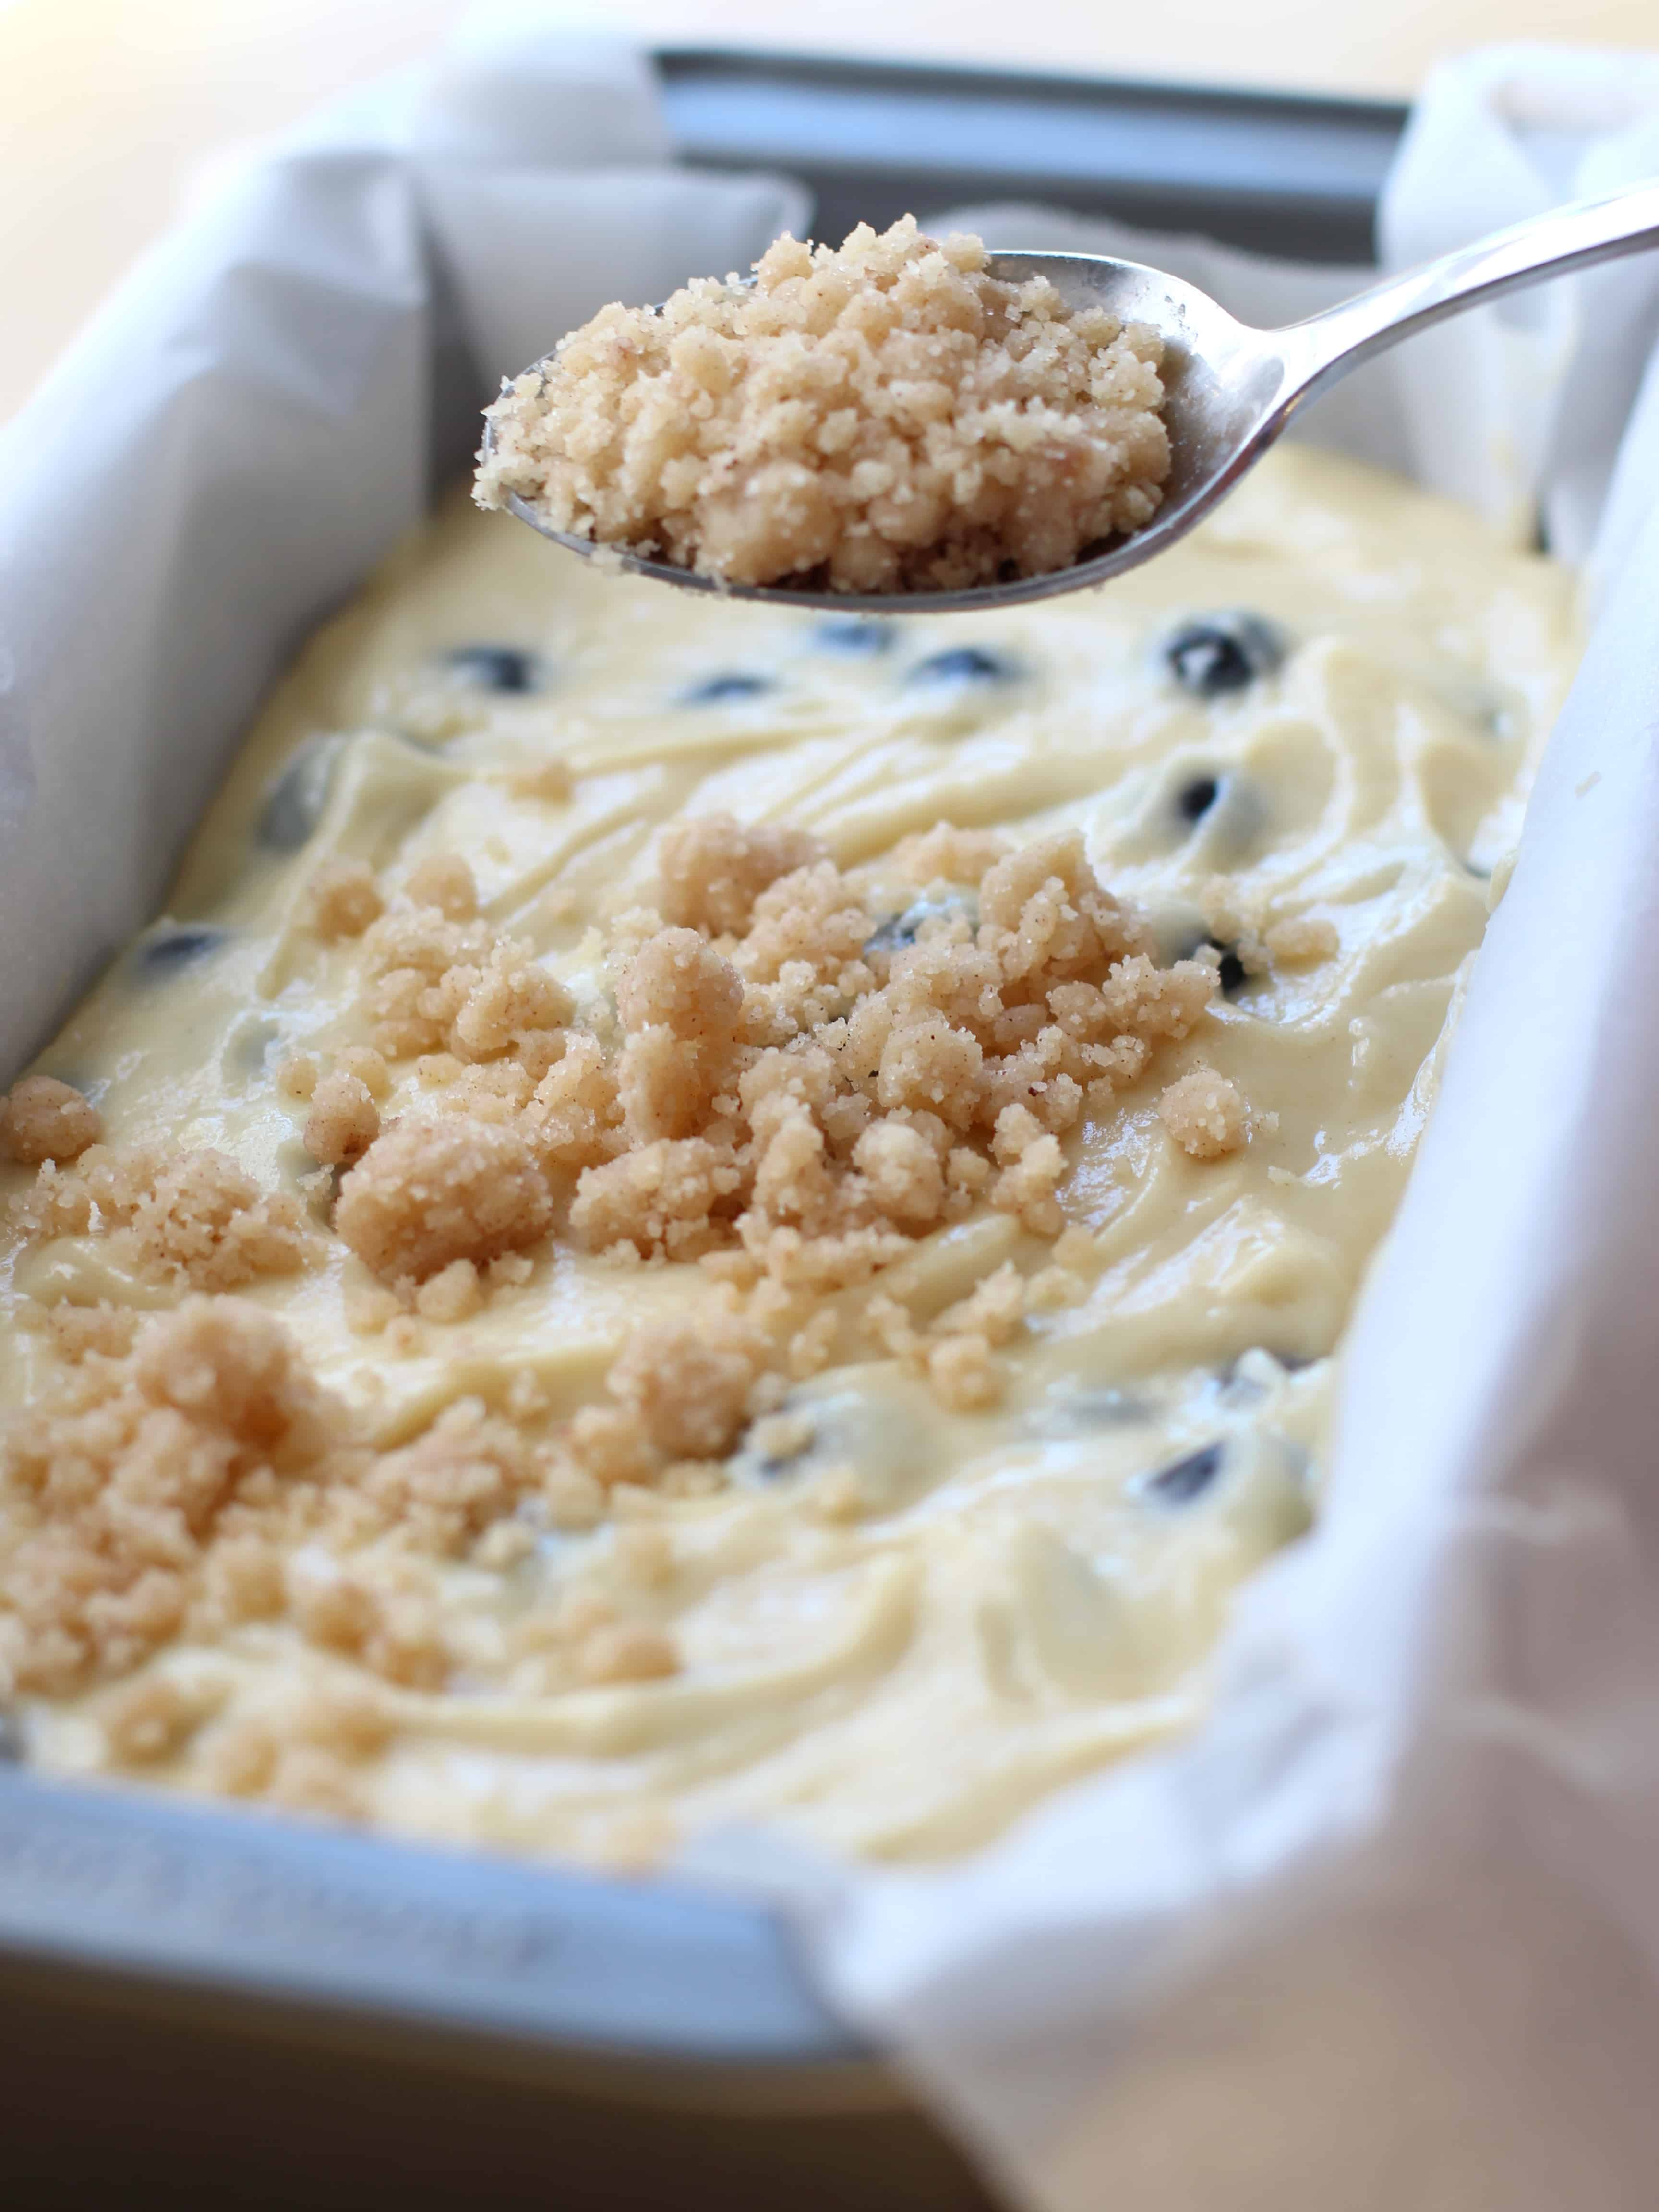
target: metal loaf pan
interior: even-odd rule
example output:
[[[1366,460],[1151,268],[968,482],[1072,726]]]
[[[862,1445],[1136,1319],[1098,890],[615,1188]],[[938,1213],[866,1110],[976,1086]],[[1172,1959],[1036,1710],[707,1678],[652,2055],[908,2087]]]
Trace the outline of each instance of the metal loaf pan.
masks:
[[[819,2002],[779,1918],[678,1883],[597,1879],[493,1856],[410,1846],[126,1790],[68,1787],[0,1764],[0,2193],[20,2209],[94,2202],[332,2206],[557,2203],[561,2208],[792,2205],[959,2212],[989,2203],[981,2184],[890,2073]],[[785,168],[813,189],[819,236],[968,198],[1020,198],[1316,261],[1368,261],[1376,198],[1405,118],[1395,105],[679,47],[656,58],[679,156],[695,167]]]

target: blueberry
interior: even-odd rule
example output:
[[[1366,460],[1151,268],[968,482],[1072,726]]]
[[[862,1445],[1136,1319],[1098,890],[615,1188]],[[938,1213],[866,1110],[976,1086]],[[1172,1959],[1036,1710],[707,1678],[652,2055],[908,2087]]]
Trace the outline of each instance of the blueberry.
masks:
[[[0,1708],[0,1765],[9,1764],[22,1764],[24,1758],[24,1744],[21,1724],[16,1717],[9,1711]]]
[[[1015,664],[1003,656],[985,648],[969,646],[945,650],[914,665],[905,679],[912,686],[1004,684],[1014,680],[1019,672]]]
[[[1225,1446],[1216,1441],[1188,1453],[1145,1479],[1145,1492],[1170,1505],[1183,1505],[1192,1503],[1209,1489],[1222,1468]]]
[[[820,650],[848,658],[872,658],[889,653],[895,641],[891,626],[878,619],[842,618],[821,622],[812,632],[814,641]]]
[[[1212,939],[1206,939],[1205,943],[1221,954],[1218,971],[1218,981],[1224,997],[1232,999],[1248,981],[1248,972],[1241,958],[1234,949]]]
[[[1220,781],[1213,775],[1202,775],[1194,779],[1183,786],[1176,795],[1176,810],[1184,822],[1195,825],[1213,806],[1220,793]]]
[[[770,678],[756,673],[739,671],[718,672],[689,687],[680,696],[683,705],[702,705],[727,700],[757,696],[774,688]]]
[[[1160,649],[1165,666],[1179,687],[1194,696],[1208,699],[1241,691],[1258,678],[1275,672],[1284,659],[1286,644],[1283,633],[1260,616],[1243,611],[1222,611],[1183,622],[1165,638]]]
[[[162,981],[216,951],[227,941],[225,933],[216,929],[184,927],[164,929],[143,941],[137,949],[137,960],[146,980]]]
[[[537,655],[522,648],[498,644],[472,643],[452,649],[446,657],[446,664],[453,679],[471,688],[502,695],[524,695],[541,689],[542,669]]]
[[[267,789],[255,831],[259,842],[270,850],[290,853],[302,847],[314,833],[326,808],[335,763],[343,741],[338,737],[311,739],[300,747]]]
[[[961,914],[976,927],[978,919],[977,896],[955,895],[943,900],[920,898],[902,912],[886,917],[875,929],[862,948],[866,954],[891,954],[916,943],[921,927],[929,920]]]

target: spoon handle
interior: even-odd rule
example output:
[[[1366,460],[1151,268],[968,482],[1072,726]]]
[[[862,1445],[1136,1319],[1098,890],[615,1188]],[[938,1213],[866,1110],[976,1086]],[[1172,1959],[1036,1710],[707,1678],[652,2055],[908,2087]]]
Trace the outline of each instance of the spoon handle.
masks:
[[[1464,307],[1542,280],[1659,245],[1659,179],[1617,192],[1571,204],[1504,229],[1384,281],[1328,310],[1275,334],[1282,345],[1287,376],[1282,404],[1296,407],[1361,362],[1404,338]]]

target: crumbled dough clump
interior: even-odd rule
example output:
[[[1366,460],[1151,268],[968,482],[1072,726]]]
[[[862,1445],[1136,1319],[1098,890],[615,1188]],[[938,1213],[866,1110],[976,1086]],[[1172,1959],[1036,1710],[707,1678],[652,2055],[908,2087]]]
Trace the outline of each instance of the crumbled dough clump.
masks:
[[[703,915],[702,926],[647,929],[623,962],[616,988],[621,1046],[577,1036],[526,1103],[519,1123],[549,1175],[576,1173],[569,1231],[579,1247],[685,1261],[739,1244],[775,1280],[824,1290],[865,1279],[931,1229],[963,1217],[982,1199],[1050,1238],[1065,1226],[1054,1194],[1066,1166],[1060,1136],[1144,1074],[1158,1044],[1185,1036],[1211,1001],[1214,974],[1194,961],[1160,970],[1146,951],[1139,922],[1098,884],[1075,832],[1054,835],[1000,855],[973,846],[963,856],[979,875],[980,922],[948,906],[918,923],[915,940],[878,949],[878,922],[856,883],[824,858],[808,858],[755,891],[736,891],[732,854],[755,860],[750,882],[793,855],[717,817],[668,847],[678,911]],[[747,927],[705,935],[713,923],[727,921],[749,900]],[[940,831],[933,853],[953,850]]]
[[[661,838],[659,860],[663,918],[671,925],[702,930],[714,937],[736,935],[748,929],[757,898],[781,877],[828,857],[821,842],[811,834],[780,825],[741,823],[728,815],[714,815],[668,826]]]
[[[477,884],[469,864],[458,854],[438,854],[423,860],[413,871],[406,888],[409,897],[416,904],[434,907],[452,921],[466,921],[477,915]]]
[[[1291,965],[1319,963],[1334,957],[1340,948],[1340,936],[1334,924],[1321,916],[1299,916],[1283,919],[1266,929],[1263,943],[1269,958]]]
[[[1068,311],[1048,279],[1008,283],[989,276],[983,241],[959,234],[937,242],[907,217],[880,235],[861,224],[838,250],[779,239],[756,265],[754,286],[699,279],[654,309],[609,307],[509,386],[492,408],[474,495],[489,507],[517,494],[556,529],[649,555],[735,584],[810,576],[852,592],[949,589],[1066,568],[1092,542],[1143,526],[1157,510],[1170,464],[1158,334],[1097,307]]]
[[[52,1078],[39,1075],[21,1079],[0,1103],[0,1152],[25,1164],[74,1161],[103,1136],[102,1117],[77,1090]]]
[[[540,1242],[552,1223],[550,1188],[526,1139],[508,1128],[465,1117],[430,1121],[399,1120],[374,1141],[343,1181],[334,1222],[337,1233],[374,1273],[389,1282],[408,1277],[422,1281],[461,1259],[479,1264]]]
[[[325,862],[313,878],[309,889],[309,921],[313,932],[326,941],[358,937],[380,916],[385,907],[373,872],[365,863],[337,859]]]
[[[653,1446],[669,1458],[722,1458],[732,1449],[748,1419],[753,1386],[766,1358],[767,1345],[754,1328],[729,1315],[714,1313],[698,1320],[664,1322],[636,1331],[607,1379],[610,1390],[637,1419]]]
[[[108,1236],[123,1257],[145,1279],[210,1292],[235,1290],[260,1276],[294,1273],[306,1263],[307,1243],[299,1202],[286,1193],[262,1193],[252,1176],[229,1156],[210,1148],[179,1151],[155,1143],[118,1147],[92,1145],[67,1174],[46,1164],[19,1206],[24,1233],[36,1238],[90,1233]]]
[[[366,1084],[356,1074],[337,1071],[315,1084],[303,1135],[304,1146],[312,1158],[328,1166],[349,1165],[368,1149],[381,1132],[379,1109]]]
[[[1244,1098],[1234,1083],[1202,1064],[1167,1086],[1159,1099],[1159,1115],[1174,1141],[1194,1159],[1212,1160],[1239,1150],[1247,1139],[1249,1116]]]
[[[568,994],[522,942],[501,936],[477,915],[474,881],[465,863],[443,855],[423,863],[410,878],[404,903],[396,904],[370,926],[362,940],[364,958],[360,1012],[368,1018],[371,1048],[384,1061],[447,1053],[463,1065],[512,1057],[537,1078],[558,1059],[571,1010]]]
[[[324,1398],[275,1320],[229,1297],[195,1297],[143,1323],[125,1356],[89,1352],[0,1438],[0,1492],[10,1509],[0,1520],[9,1547],[0,1557],[0,1589],[11,1649],[0,1653],[21,1686],[56,1693],[91,1674],[121,1674],[181,1628],[207,1546],[240,1492],[301,1469],[313,1475],[347,1425],[343,1409]]]

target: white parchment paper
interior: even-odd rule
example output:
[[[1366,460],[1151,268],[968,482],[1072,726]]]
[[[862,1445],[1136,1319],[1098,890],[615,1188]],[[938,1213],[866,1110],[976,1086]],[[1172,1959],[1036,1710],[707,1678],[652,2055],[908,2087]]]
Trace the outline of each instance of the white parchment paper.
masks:
[[[1237,1609],[1212,1722],[1190,1742],[1072,1788],[981,1857],[937,1874],[785,1871],[828,1985],[982,2154],[1012,2198],[1054,2212],[1543,2212],[1648,2205],[1659,2155],[1659,1304],[1658,982],[1653,970],[1659,842],[1659,257],[1431,333],[1321,405],[1308,434],[1414,471],[1525,532],[1535,505],[1595,584],[1602,618],[1540,780],[1520,863],[1479,964],[1438,1110],[1352,1336],[1332,1496],[1319,1531],[1256,1580]],[[221,172],[0,442],[0,1074],[34,1048],[112,948],[149,915],[264,690],[306,629],[356,583],[468,449],[493,382],[609,296],[656,299],[688,275],[744,264],[808,209],[787,179],[694,177],[670,169],[649,73],[625,52],[521,30],[484,33]],[[1639,56],[1516,49],[1448,66],[1427,88],[1389,191],[1382,230],[1390,258],[1416,258],[1563,198],[1659,168],[1659,64]],[[1291,269],[1185,240],[1132,243],[1262,323],[1309,312],[1350,288],[1352,273]],[[1101,234],[1060,216],[987,216],[994,244],[1081,243]]]

